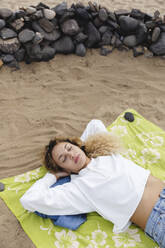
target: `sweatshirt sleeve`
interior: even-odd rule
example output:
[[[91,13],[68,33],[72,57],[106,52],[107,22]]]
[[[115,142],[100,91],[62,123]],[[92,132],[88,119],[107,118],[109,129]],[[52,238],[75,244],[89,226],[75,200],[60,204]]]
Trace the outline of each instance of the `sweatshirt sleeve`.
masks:
[[[101,132],[108,132],[105,126],[101,120],[93,119],[95,120],[91,120],[87,125],[83,133],[80,138],[83,142],[84,141],[91,135]]]
[[[49,173],[47,173],[44,177],[36,181],[25,193],[20,199],[20,201],[23,207],[31,212],[37,211],[48,215],[72,215],[76,214],[92,212],[93,210],[89,204],[84,196],[74,183],[70,182],[51,188],[50,187],[52,184],[56,182],[56,178],[53,174]]]

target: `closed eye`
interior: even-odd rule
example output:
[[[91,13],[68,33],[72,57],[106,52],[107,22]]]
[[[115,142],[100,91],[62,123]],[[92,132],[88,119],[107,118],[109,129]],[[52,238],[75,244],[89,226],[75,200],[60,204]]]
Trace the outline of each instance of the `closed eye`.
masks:
[[[67,158],[65,154],[64,159],[62,162],[64,163],[65,162]]]
[[[72,148],[72,146],[68,146],[66,147],[67,151],[70,151]]]
[[[69,152],[72,148],[72,147],[71,145],[68,149]]]

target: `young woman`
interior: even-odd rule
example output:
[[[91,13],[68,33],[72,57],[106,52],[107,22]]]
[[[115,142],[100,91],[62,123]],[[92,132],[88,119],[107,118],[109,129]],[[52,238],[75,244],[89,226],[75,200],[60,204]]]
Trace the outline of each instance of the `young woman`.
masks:
[[[60,138],[56,138],[49,143],[45,150],[45,165],[49,172],[41,179],[34,183],[30,189],[24,194],[20,200],[24,208],[32,212],[37,211],[49,215],[72,215],[96,211],[103,217],[114,224],[113,232],[118,233],[123,232],[133,223],[140,227],[153,239],[159,244],[161,248],[165,247],[165,184],[157,178],[151,175],[149,171],[137,165],[133,162],[125,158],[120,155],[120,146],[118,141],[110,135],[101,121],[97,120],[92,120],[87,126],[81,138],[74,138],[70,139]],[[71,182],[52,188],[49,187],[58,179],[71,174]]]

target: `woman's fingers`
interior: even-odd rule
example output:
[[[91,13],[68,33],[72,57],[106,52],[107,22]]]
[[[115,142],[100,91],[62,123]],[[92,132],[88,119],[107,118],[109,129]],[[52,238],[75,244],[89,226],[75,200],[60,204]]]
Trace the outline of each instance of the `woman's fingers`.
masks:
[[[70,175],[70,173],[65,171],[58,172],[54,172],[52,171],[51,173],[56,176],[57,180],[62,177],[65,177]]]

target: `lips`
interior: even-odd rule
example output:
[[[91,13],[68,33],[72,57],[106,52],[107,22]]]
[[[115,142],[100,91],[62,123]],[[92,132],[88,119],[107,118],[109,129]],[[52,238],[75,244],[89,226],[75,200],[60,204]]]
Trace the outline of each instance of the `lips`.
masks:
[[[77,157],[76,155],[75,162],[76,163],[77,163],[79,158],[79,154]]]

